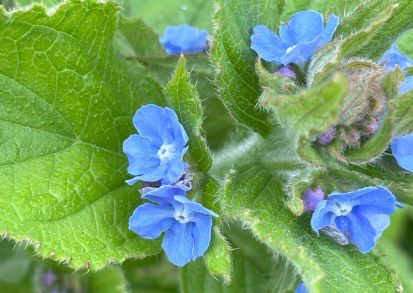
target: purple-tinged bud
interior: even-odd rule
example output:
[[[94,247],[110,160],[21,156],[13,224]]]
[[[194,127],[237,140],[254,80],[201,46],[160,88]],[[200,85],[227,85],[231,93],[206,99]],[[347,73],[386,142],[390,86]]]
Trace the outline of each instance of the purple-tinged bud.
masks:
[[[326,145],[330,143],[335,139],[336,129],[333,127],[327,131],[321,134],[317,137],[317,142],[321,144],[322,145]]]
[[[375,119],[371,119],[363,122],[363,127],[369,136],[370,135],[374,135],[377,131],[380,125],[380,123],[379,121]]]
[[[305,191],[302,198],[305,212],[306,211],[312,211],[316,209],[317,204],[325,198],[325,195],[321,187],[318,187],[314,189],[310,188]]]
[[[49,286],[55,282],[57,278],[55,274],[50,270],[49,270],[42,275],[42,279],[43,283],[47,286]]]
[[[275,71],[276,72],[284,76],[290,77],[290,78],[295,80],[296,79],[296,75],[294,71],[292,70],[287,66],[284,66],[280,68]]]

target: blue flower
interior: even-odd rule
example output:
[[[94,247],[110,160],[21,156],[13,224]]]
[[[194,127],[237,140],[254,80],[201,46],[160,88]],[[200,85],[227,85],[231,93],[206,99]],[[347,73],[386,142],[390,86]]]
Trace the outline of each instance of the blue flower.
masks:
[[[325,46],[331,39],[339,23],[339,18],[333,14],[329,19],[327,24],[324,28],[324,23],[322,15],[315,11],[309,10],[295,13],[286,24],[280,25],[279,36],[273,32],[265,25],[259,25],[254,28],[251,37],[251,48],[256,51],[259,56],[266,61],[273,62],[278,65],[282,64],[287,65],[291,63],[302,64],[308,60],[318,48]]]
[[[308,289],[305,287],[304,283],[300,281],[296,289],[295,293],[309,293]]]
[[[183,127],[179,122],[176,113],[171,109],[166,107],[164,108],[151,104],[142,107],[137,111],[133,119],[134,126],[139,132],[139,134],[134,134],[125,140],[123,146],[123,150],[129,160],[128,172],[136,177],[126,182],[129,184],[133,184],[140,180],[150,182],[161,181],[162,184],[171,184],[178,180],[189,166],[183,162],[183,156],[189,148],[185,147],[188,137]]]
[[[391,143],[391,147],[393,155],[396,159],[399,166],[411,172],[413,172],[413,133],[408,135],[395,137]]]
[[[212,220],[211,216],[218,217],[214,212],[205,208],[201,205],[192,201],[185,197],[185,191],[177,187],[165,185],[159,188],[145,194],[141,197],[156,202],[156,204],[148,203],[139,206],[134,212],[129,221],[129,229],[146,239],[153,239],[157,238],[165,231],[165,235],[163,241],[162,246],[169,260],[175,265],[182,266],[189,262],[203,255],[209,246],[211,236]]]
[[[379,61],[380,64],[384,64],[385,67],[389,69],[393,69],[397,66],[401,67],[399,68],[403,70],[409,67],[413,66],[413,61],[409,58],[403,54],[399,52],[397,44],[393,44],[389,50],[385,52],[381,59]]]
[[[364,188],[356,191],[345,193],[334,193],[330,195],[328,199],[319,202],[312,216],[311,225],[314,231],[318,234],[320,230],[325,231],[330,235],[342,236],[342,244],[350,242],[356,245],[361,252],[366,253],[370,251],[375,245],[377,240],[385,229],[390,225],[390,215],[395,212],[397,203],[393,194],[385,188],[380,186]]]
[[[163,45],[165,49],[168,54],[174,54],[189,53],[191,54],[200,53],[204,51],[207,45],[207,39],[208,35],[205,30],[199,31],[198,28],[185,24],[178,26],[170,26],[166,28],[163,35],[160,39],[161,44]]]
[[[408,76],[400,86],[399,89],[400,94],[405,94],[412,90],[413,90],[413,76]]]
[[[393,69],[397,66],[403,70],[413,66],[413,60],[412,60],[403,54],[399,52],[397,44],[393,44],[389,50],[385,52],[385,53],[379,61],[379,63],[384,64],[385,67],[389,69]],[[413,89],[413,76],[408,76],[402,84],[400,85],[399,90],[400,94],[404,94],[408,92]]]

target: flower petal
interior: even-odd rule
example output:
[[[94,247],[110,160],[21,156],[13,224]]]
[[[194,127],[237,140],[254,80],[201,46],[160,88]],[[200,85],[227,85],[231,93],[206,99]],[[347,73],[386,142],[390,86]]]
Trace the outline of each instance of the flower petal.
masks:
[[[400,94],[405,94],[413,90],[413,74],[412,76],[408,76],[400,86],[399,90]]]
[[[373,213],[368,209],[365,207],[359,206],[354,208],[354,211],[358,214],[362,214],[370,223],[376,232],[376,235],[375,240],[376,240],[380,237],[382,233],[390,224],[390,217],[389,215]]]
[[[141,136],[148,138],[151,142],[159,148],[162,144],[169,143],[173,142],[173,131],[172,124],[179,124],[178,119],[175,115],[172,120],[164,115],[164,108],[158,106],[156,105],[150,104],[140,108],[136,113],[133,119],[133,123]]]
[[[317,49],[324,46],[329,42],[337,27],[340,19],[333,14],[330,18],[327,26],[323,29],[321,33],[312,40],[311,41],[298,43],[288,48],[282,62],[285,65],[292,63],[301,64],[307,61],[314,53]]]
[[[180,124],[177,116],[175,112],[171,109],[165,106],[164,111],[164,115],[167,119],[168,120],[172,122],[172,131],[174,139],[175,144],[181,146],[179,147],[184,147],[188,141],[188,136],[185,130],[181,124]]]
[[[142,198],[149,200],[150,200],[159,204],[162,205],[172,204],[173,201],[175,196],[184,196],[186,192],[182,189],[178,187],[169,185],[162,185],[162,186],[156,189],[154,189],[142,195]]]
[[[170,229],[175,220],[173,216],[175,212],[171,206],[162,206],[146,203],[136,208],[129,221],[129,229],[133,231],[142,237],[148,239],[154,239],[160,236],[162,232]]]
[[[397,66],[401,67],[399,68],[403,70],[409,67],[413,66],[413,60],[412,60],[403,54],[399,52],[397,44],[393,44],[389,50],[384,53],[384,54],[378,62],[378,63],[383,64],[386,68],[391,69],[393,69]]]
[[[408,134],[410,135],[400,136],[394,138],[391,144],[391,147],[393,155],[397,161],[398,165],[408,171],[413,172],[413,134]]]
[[[312,10],[306,11],[301,11],[294,14],[287,23],[280,26],[280,37],[287,47],[291,47],[298,44],[312,42],[316,37],[322,33],[323,27],[323,16],[319,13]]]
[[[259,25],[254,27],[253,32],[251,36],[251,47],[260,57],[266,61],[270,62],[274,62],[279,64],[282,58],[285,53],[286,47],[280,38],[265,25]]]
[[[189,167],[184,161],[183,163],[183,157],[186,152],[187,152],[188,148],[188,147],[184,148],[183,147],[181,154],[172,160],[168,162],[168,168],[166,172],[165,176],[161,182],[163,184],[170,184],[174,183],[179,180],[179,179],[183,174],[185,170],[185,169]]]
[[[364,209],[369,211],[373,213],[386,214],[393,214],[396,210],[396,199],[394,195],[387,189],[381,186],[374,187],[368,187],[369,192],[363,194],[354,199],[350,200],[352,206],[357,207],[355,206],[360,206],[364,207]]]
[[[374,247],[376,243],[376,232],[368,220],[362,215],[358,213],[352,212],[344,216],[336,217],[335,222],[336,226],[341,232],[349,237],[350,241],[356,245],[361,252],[366,253],[370,251]]]
[[[201,214],[197,214],[192,220],[194,223],[194,227],[192,232],[194,240],[194,246],[193,259],[204,255],[205,252],[209,246],[211,238],[212,220],[211,216]]]
[[[324,37],[324,43],[322,43],[322,46],[326,45],[332,38],[339,24],[339,17],[335,16],[337,15],[332,14],[329,19],[326,26],[324,28],[322,32],[322,34]]]
[[[147,181],[156,181],[164,176],[165,171],[160,165],[160,161],[157,155],[157,150],[155,146],[148,139],[136,134],[130,136],[124,141],[123,146],[123,151],[126,155],[129,163],[128,168],[128,173],[135,175],[140,179]]]
[[[334,219],[335,216],[333,212],[326,207],[329,201],[325,200],[321,200],[317,205],[317,206],[312,215],[311,222],[311,226],[314,231],[318,234],[319,230],[320,230],[327,226],[331,224]]]
[[[161,44],[163,45],[167,53],[169,54],[192,53],[190,54],[200,53],[204,51],[207,45],[207,40],[208,34],[205,30],[199,31],[198,28],[184,24],[179,26],[170,26],[166,28],[163,35],[160,39]]]
[[[173,227],[166,232],[162,245],[162,246],[170,262],[178,266],[183,266],[191,260],[193,256],[194,248],[194,239],[192,233],[194,223],[189,222],[184,224],[179,222],[174,222]]]
[[[205,208],[200,204],[190,200],[186,197],[177,195],[173,198],[177,201],[183,204],[187,207],[187,209],[193,213],[199,213],[211,216],[218,217],[218,215],[214,212],[210,210]]]

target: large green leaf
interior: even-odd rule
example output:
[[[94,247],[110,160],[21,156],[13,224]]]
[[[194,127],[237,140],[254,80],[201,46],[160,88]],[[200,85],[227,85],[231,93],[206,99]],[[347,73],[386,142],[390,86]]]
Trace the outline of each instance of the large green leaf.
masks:
[[[234,257],[234,269],[231,284],[225,284],[209,276],[206,269],[200,261],[191,262],[182,269],[181,276],[182,292],[186,293],[193,292],[207,293],[212,292],[232,292],[236,293],[249,292],[271,292],[276,293],[292,292],[296,285],[297,281],[297,276],[292,265],[286,261],[283,257],[274,255],[273,253],[269,252],[266,246],[256,241],[248,232],[233,224],[226,232],[234,249],[233,253]]]
[[[257,1],[216,0],[217,9],[215,17],[216,29],[211,51],[213,60],[218,70],[217,83],[221,94],[221,98],[229,111],[238,121],[248,126],[254,130],[262,134],[268,133],[269,127],[266,113],[259,110],[256,106],[258,98],[260,94],[260,87],[258,83],[258,78],[255,73],[255,60],[257,55],[250,47],[250,36],[255,25],[264,24],[273,29],[277,28],[280,22],[280,17],[284,4],[284,0],[268,1],[261,0]]]
[[[221,204],[226,216],[231,219],[238,219],[251,228],[253,234],[270,248],[284,257],[293,264],[308,288],[315,292],[393,292],[398,288],[399,284],[394,272],[388,268],[380,258],[370,254],[362,254],[353,246],[340,246],[324,235],[317,237],[310,227],[310,220],[308,216],[298,217],[293,216],[290,211],[285,208],[284,203],[285,195],[282,187],[283,183],[282,169],[273,169],[258,161],[254,161],[238,167],[236,171],[231,174],[221,198]]]
[[[40,256],[53,256],[58,260],[67,262],[74,267],[89,266],[93,269],[102,268],[108,261],[119,262],[129,257],[141,257],[158,252],[158,242],[143,240],[128,230],[128,218],[139,203],[137,188],[125,185],[127,161],[121,150],[123,140],[135,131],[131,119],[136,110],[144,103],[164,103],[160,85],[137,68],[128,76],[122,62],[118,61],[113,49],[114,34],[116,30],[118,7],[112,2],[87,1],[73,0],[63,4],[50,16],[42,7],[36,5],[26,11],[17,11],[10,15],[1,11],[0,28],[0,94],[2,98],[0,105],[0,183],[2,187],[0,194],[0,231],[18,240],[29,239],[37,245]]]
[[[212,29],[212,20],[213,0],[166,0],[158,1],[136,0],[117,0],[122,9],[123,13],[129,16],[137,16],[141,17],[152,27],[159,32],[163,31],[167,26],[174,25],[179,25],[185,23],[205,29],[209,30]]]

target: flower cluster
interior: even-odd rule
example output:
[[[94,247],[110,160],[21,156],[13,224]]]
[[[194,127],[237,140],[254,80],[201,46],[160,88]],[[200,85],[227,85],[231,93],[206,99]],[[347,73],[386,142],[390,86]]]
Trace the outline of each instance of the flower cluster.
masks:
[[[187,133],[179,122],[176,113],[170,108],[164,108],[150,104],[139,109],[132,120],[139,134],[134,134],[124,141],[123,150],[128,158],[129,163],[128,172],[136,177],[126,182],[132,185],[141,179],[146,187],[141,190],[142,198],[154,202],[141,205],[135,210],[129,221],[129,229],[146,239],[155,239],[165,232],[162,246],[169,260],[176,265],[181,266],[194,259],[203,255],[208,247],[211,240],[212,216],[217,217],[214,212],[187,198],[186,193],[191,187],[190,182],[192,178],[189,172],[189,165],[183,161],[183,156],[189,148],[185,146],[188,141]]]
[[[207,40],[208,34],[205,30],[199,31],[198,28],[185,24],[178,26],[170,26],[166,28],[163,35],[160,39],[161,44],[163,45],[165,49],[168,54],[181,54],[186,53],[191,54],[202,53],[206,49],[207,45]]]

